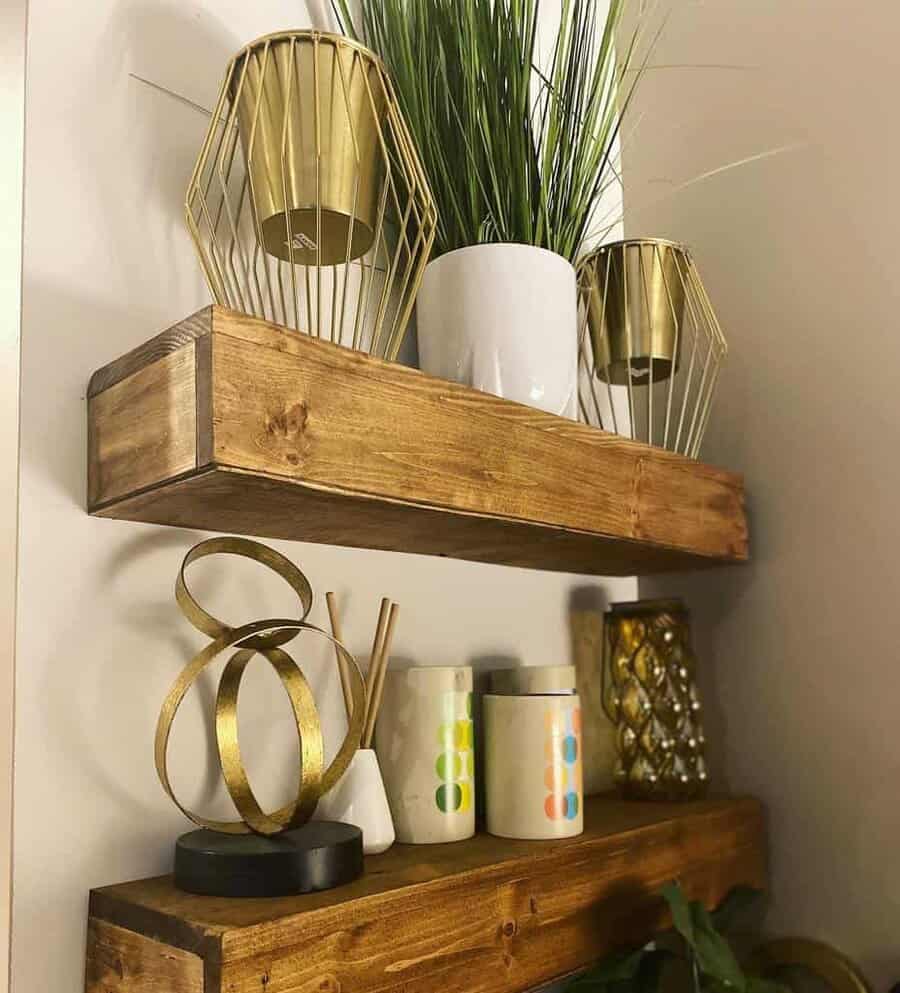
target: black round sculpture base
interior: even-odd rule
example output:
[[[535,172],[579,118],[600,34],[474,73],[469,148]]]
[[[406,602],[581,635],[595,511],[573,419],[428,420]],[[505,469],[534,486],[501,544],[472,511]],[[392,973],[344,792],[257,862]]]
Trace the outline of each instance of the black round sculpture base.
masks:
[[[362,834],[359,828],[345,823],[323,821],[309,823],[300,828],[272,838],[255,835],[227,835],[204,829],[185,834],[176,841],[174,876],[175,886],[193,894],[230,897],[273,897],[330,889],[352,881],[363,874]]]

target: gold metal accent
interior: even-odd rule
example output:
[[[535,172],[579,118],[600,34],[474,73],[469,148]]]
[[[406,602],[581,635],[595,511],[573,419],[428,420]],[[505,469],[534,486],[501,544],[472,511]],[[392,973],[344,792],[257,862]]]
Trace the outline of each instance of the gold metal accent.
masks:
[[[754,968],[765,976],[791,988],[790,977],[795,970],[803,970],[819,978],[835,993],[872,993],[872,988],[857,966],[848,958],[836,949],[824,943],[808,939],[788,937],[769,941],[756,948],[751,956]],[[801,991],[810,988],[807,981],[796,986]]]
[[[391,360],[397,357],[436,232],[437,212],[424,173],[383,62],[368,49],[344,37],[313,31],[293,31],[264,36],[238,52],[230,63],[186,196],[187,221],[215,302]]]
[[[690,645],[690,612],[680,600],[650,600],[612,605],[604,620],[605,629],[602,698],[605,710],[616,726],[616,783],[624,796],[634,799],[688,799],[705,793],[708,778],[705,761],[705,741],[700,716],[701,707],[694,679],[695,660]]]
[[[680,342],[679,332],[684,310],[684,291],[678,276],[678,257],[683,248],[662,243],[620,242],[600,251],[597,264],[604,267],[607,255],[610,273],[605,295],[594,291],[588,297],[590,329],[598,376],[615,385],[626,385],[630,378],[640,380],[652,373],[655,381],[666,381],[677,365]]]
[[[712,400],[721,365],[727,353],[727,344],[687,247],[660,239],[632,239],[603,245],[578,263],[580,303],[579,360],[579,397],[581,416],[585,422],[696,458],[710,418]],[[625,398],[617,398],[612,387],[626,387]]]
[[[320,798],[339,781],[361,742],[365,704],[365,683],[355,660],[340,642],[306,620],[312,605],[312,590],[304,574],[284,556],[269,547],[245,538],[221,537],[202,542],[187,552],[176,580],[175,595],[182,612],[193,626],[214,639],[187,664],[172,686],[160,711],[155,740],[155,765],[166,794],[186,816],[200,826],[227,834],[257,833],[270,836],[301,825],[311,817]],[[241,759],[237,727],[237,700],[244,669],[255,654],[262,654],[275,669],[290,700],[298,735],[301,762],[297,795],[294,802],[270,814],[264,813],[254,796]],[[221,821],[204,818],[185,808],[175,795],[168,775],[167,750],[172,724],[182,700],[197,678],[221,653],[230,648],[238,648],[224,668],[217,693],[215,728],[221,767],[225,782],[241,821]],[[235,554],[260,563],[283,577],[297,594],[302,610],[300,619],[265,619],[233,628],[206,612],[197,602],[186,585],[185,568],[202,557],[218,554]],[[280,647],[304,631],[315,632],[333,643],[338,661],[348,671],[353,710],[345,740],[331,764],[323,772],[324,754],[321,726],[313,694],[298,664]]]

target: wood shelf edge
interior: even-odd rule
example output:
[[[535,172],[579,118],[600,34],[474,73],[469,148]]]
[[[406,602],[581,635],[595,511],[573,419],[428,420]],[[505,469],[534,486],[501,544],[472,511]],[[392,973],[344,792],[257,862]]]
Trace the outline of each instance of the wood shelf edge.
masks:
[[[299,477],[270,472],[263,472],[217,462],[208,462],[198,468],[186,471],[159,483],[152,484],[103,502],[87,505],[88,515],[101,518],[116,518],[115,510],[131,502],[179,483],[214,475],[218,473],[265,480],[318,493],[367,502],[388,505],[399,508],[408,507],[443,515],[492,522],[501,522],[569,536],[613,542],[638,548],[646,547],[646,542],[638,537],[621,537],[614,534],[581,529],[534,519],[520,518],[510,515],[483,512],[411,499],[405,499],[310,481]],[[688,549],[660,542],[653,542],[656,549],[707,561],[711,567],[723,564],[740,564],[749,561],[749,550],[745,547],[729,555],[718,555]],[[195,525],[182,525],[189,528]]]
[[[324,339],[319,339],[238,311],[213,304],[211,321],[213,334],[248,342],[282,353],[298,355],[311,348],[331,353],[340,363],[350,365],[355,375],[377,382],[386,374],[407,378],[410,384],[427,385],[446,405],[468,409],[476,406],[480,414],[494,417],[557,436],[569,442],[587,445],[591,449],[622,448],[652,461],[682,467],[693,474],[703,474],[729,485],[743,494],[745,482],[743,473],[696,459],[575,420],[570,419],[449,380],[442,379],[419,369],[397,362],[390,362]]]
[[[338,890],[272,900],[228,900],[190,896],[175,889],[170,876],[93,890],[89,904],[95,935],[100,921],[129,933],[118,936],[135,972],[120,978],[109,968],[101,974],[110,984],[89,986],[88,993],[152,993],[160,971],[197,967],[181,955],[161,966],[159,947],[132,939],[133,934],[202,958],[206,993],[257,993],[261,981],[270,993],[297,993],[309,989],[366,993],[434,993],[521,993],[586,967],[620,945],[643,942],[669,923],[659,889],[672,878],[680,878],[688,895],[713,907],[736,883],[764,886],[766,877],[764,812],[754,798],[721,799],[682,804],[633,804],[602,795],[585,801],[586,831],[576,838],[547,842],[516,842],[483,835],[450,845],[396,847],[367,861],[366,875]],[[97,950],[89,945],[89,962]]]
[[[681,465],[695,473],[704,473],[731,484],[737,491],[744,492],[745,476],[737,471],[703,462],[660,447],[627,438],[610,431],[565,418],[487,393],[482,393],[462,384],[437,378],[419,369],[373,356],[324,339],[316,339],[304,333],[215,304],[204,307],[94,372],[88,382],[87,395],[90,399],[160,358],[192,342],[213,334],[251,342],[278,352],[286,352],[284,343],[270,337],[286,333],[295,339],[298,349],[310,347],[332,350],[344,362],[352,365],[356,374],[378,380],[383,371],[429,382],[443,393],[442,400],[454,406],[468,406],[476,397],[482,413],[508,419],[511,409],[517,409],[519,423],[547,431],[592,447],[626,446],[652,460]]]
[[[207,954],[225,935],[259,925],[267,907],[278,921],[312,922],[316,917],[349,907],[362,912],[399,895],[420,898],[454,885],[454,881],[487,882],[500,878],[526,876],[542,866],[575,861],[611,846],[620,851],[636,849],[658,841],[660,834],[671,833],[678,843],[719,820],[742,825],[750,837],[764,825],[764,806],[755,796],[740,796],[698,802],[687,811],[680,803],[635,805],[652,811],[644,821],[620,830],[603,831],[594,824],[577,837],[539,842],[517,841],[481,834],[468,841],[434,846],[395,845],[387,859],[377,855],[366,860],[373,888],[365,889],[356,884],[333,891],[268,901],[231,901],[180,894],[177,907],[192,907],[198,919],[164,908],[166,898],[152,895],[155,889],[168,894],[172,889],[170,876],[160,876],[91,890],[89,906],[90,916],[151,936],[198,955]],[[385,867],[396,873],[397,862],[427,866],[436,859],[443,868],[434,875],[391,883],[381,881]],[[230,904],[236,917],[247,907],[250,923],[223,922],[203,918],[203,907],[219,910]],[[499,857],[473,863],[466,861],[473,847],[486,843],[503,852]],[[608,794],[585,799],[588,806],[625,803]],[[454,867],[446,868],[450,857],[459,860]],[[144,903],[141,894],[147,890],[151,895]]]
[[[212,333],[215,317],[216,305],[208,305],[169,327],[113,361],[97,369],[89,378],[86,395],[88,400],[139,371],[152,362]]]
[[[742,476],[627,439],[242,315],[214,307],[205,309],[94,374],[88,402],[88,511],[92,515],[277,538],[435,555],[580,574],[647,574],[742,562],[749,556]],[[324,523],[319,538],[310,533],[312,514]]]

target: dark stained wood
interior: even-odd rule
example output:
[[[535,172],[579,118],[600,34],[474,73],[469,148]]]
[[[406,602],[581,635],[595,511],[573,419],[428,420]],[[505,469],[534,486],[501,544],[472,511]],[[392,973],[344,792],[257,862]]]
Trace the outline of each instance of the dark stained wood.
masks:
[[[717,560],[658,547],[560,528],[429,508],[407,503],[308,487],[299,483],[221,467],[181,479],[159,488],[154,488],[95,511],[97,516],[228,533],[244,534],[344,546],[435,555],[585,575],[644,575],[716,566]]]
[[[94,375],[89,403],[90,435],[110,442],[91,446],[89,510],[97,515],[258,535],[388,549],[592,574],[654,573],[743,560],[748,556],[742,480],[735,474],[373,358],[220,308],[211,308]],[[193,407],[194,450],[186,455],[160,443]],[[193,378],[183,383],[153,372],[191,349]],[[129,417],[131,393],[141,387],[141,418]],[[159,383],[160,397],[147,409],[147,381]]]
[[[664,905],[656,894],[664,882],[679,877],[689,894],[713,906],[737,883],[763,887],[766,869],[762,811],[755,800],[715,800],[681,805],[631,804],[604,795],[586,800],[586,831],[578,838],[552,842],[517,842],[481,835],[467,842],[434,846],[396,846],[383,855],[367,859],[367,874],[355,883],[329,892],[271,900],[228,900],[180,894],[166,877],[108,887],[91,893],[92,920],[109,923],[204,957],[208,993],[268,993],[402,991],[406,993],[516,993],[585,967],[619,944],[644,940],[666,923]]]
[[[88,929],[85,980],[85,993],[204,993],[203,959],[191,953],[97,919],[89,918]]]
[[[213,458],[213,386],[212,359],[212,335],[206,335],[197,339],[194,344],[195,366],[196,440],[195,467],[202,467],[211,463]]]

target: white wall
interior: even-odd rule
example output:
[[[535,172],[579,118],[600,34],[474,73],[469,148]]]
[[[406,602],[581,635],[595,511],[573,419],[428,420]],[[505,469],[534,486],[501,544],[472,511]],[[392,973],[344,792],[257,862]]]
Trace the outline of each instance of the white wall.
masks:
[[[848,6],[835,0],[722,0],[678,9],[653,62],[663,65],[723,65],[735,68],[656,70],[648,78],[639,112],[647,113],[625,160],[627,232],[674,237],[691,244],[731,345],[705,456],[746,473],[751,517],[751,565],[674,581],[667,587],[686,593],[695,609],[701,662],[707,679],[709,738],[721,781],[761,796],[769,807],[774,907],[768,925],[777,933],[807,934],[835,943],[862,964],[878,990],[900,978],[900,858],[900,779],[897,572],[900,550],[896,512],[900,478],[900,359],[898,262],[900,141],[892,103],[900,85],[900,8],[886,0]],[[683,181],[731,162],[796,142],[793,150],[725,172],[676,192]]]
[[[88,518],[85,506],[85,388],[90,372],[209,301],[182,219],[181,202],[207,120],[196,110],[128,76],[134,72],[209,107],[230,55],[243,43],[267,31],[310,23],[300,0],[154,0],[93,0],[85,5],[31,0],[29,20],[19,602],[12,975],[16,992],[73,993],[81,988],[88,888],[168,870],[174,837],[189,826],[166,800],[152,770],[152,737],[159,703],[178,670],[203,641],[178,614],[171,591],[181,555],[202,535]],[[280,547],[305,568],[319,596],[332,587],[351,610],[345,631],[352,651],[367,653],[379,597],[389,593],[402,604],[396,651],[428,663],[462,663],[489,656],[514,655],[531,664],[568,658],[567,604],[576,578],[416,557],[281,543]],[[243,714],[251,771],[269,774],[262,798],[274,798],[289,767],[279,749],[287,742],[288,709],[264,670]],[[198,587],[233,621],[291,610],[277,582],[258,585],[251,567],[229,561],[227,573],[199,562]],[[209,749],[196,699],[173,743],[173,765],[187,796],[219,806],[208,773]],[[616,599],[634,596],[633,579],[605,584]],[[338,694],[332,687],[323,710],[336,715]],[[314,649],[310,666],[321,675],[322,651]],[[321,601],[313,619],[328,625]],[[279,720],[271,726],[269,701]]]
[[[14,707],[14,669],[17,574],[19,427],[19,388],[21,323],[22,222],[23,199],[26,7],[25,0],[10,0],[0,6],[0,226],[0,469],[5,484],[0,489],[0,990],[8,989],[11,894],[12,799],[12,766]]]

